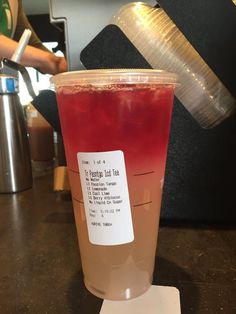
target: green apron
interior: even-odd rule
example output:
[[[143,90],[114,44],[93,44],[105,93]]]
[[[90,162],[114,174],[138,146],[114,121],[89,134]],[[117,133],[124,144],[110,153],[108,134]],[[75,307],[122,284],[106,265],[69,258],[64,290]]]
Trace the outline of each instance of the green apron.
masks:
[[[0,0],[0,33],[8,37],[10,37],[12,36],[13,28],[13,18],[10,6],[8,0]]]

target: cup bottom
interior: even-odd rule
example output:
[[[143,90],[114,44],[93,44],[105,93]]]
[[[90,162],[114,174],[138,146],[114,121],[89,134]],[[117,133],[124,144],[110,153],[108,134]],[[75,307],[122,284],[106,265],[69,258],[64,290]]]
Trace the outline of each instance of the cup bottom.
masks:
[[[131,288],[123,289],[125,290],[120,291],[120,293],[115,293],[111,291],[107,292],[101,291],[93,286],[90,282],[85,279],[84,278],[84,283],[87,290],[97,297],[103,299],[115,301],[121,301],[133,299],[140,296],[146,292],[150,288],[152,284],[151,282],[147,285],[141,288],[140,290],[140,287],[136,288],[135,287]]]

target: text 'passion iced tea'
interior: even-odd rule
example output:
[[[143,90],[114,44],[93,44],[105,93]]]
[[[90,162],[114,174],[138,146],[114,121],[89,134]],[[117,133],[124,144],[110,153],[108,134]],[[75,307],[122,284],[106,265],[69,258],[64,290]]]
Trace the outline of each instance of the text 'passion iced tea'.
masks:
[[[56,88],[62,130],[64,141],[75,215],[85,285],[92,293],[104,299],[120,300],[133,298],[145,292],[151,285],[154,266],[162,192],[175,84],[176,76],[170,73],[153,70],[124,71],[120,70],[102,70],[100,71],[85,71],[66,73],[53,78]]]

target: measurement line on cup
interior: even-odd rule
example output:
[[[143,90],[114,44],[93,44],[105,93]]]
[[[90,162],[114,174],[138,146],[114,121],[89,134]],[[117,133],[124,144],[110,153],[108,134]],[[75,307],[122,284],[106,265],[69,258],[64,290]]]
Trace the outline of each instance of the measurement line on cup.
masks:
[[[152,201],[150,201],[148,202],[139,204],[133,205],[133,207],[137,207],[147,205],[152,203]]]
[[[77,199],[73,197],[73,201],[74,200],[79,203],[84,205],[84,202]]]
[[[68,170],[74,173],[80,174],[79,171],[78,171],[68,168]]]
[[[151,171],[143,173],[134,174],[134,176],[140,176],[147,175],[155,173],[155,171]]]

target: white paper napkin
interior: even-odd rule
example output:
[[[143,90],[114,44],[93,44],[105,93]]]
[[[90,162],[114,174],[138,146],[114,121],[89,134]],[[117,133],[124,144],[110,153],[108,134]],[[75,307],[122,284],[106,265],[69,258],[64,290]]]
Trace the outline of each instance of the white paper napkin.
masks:
[[[174,287],[154,286],[150,286],[152,287],[144,294],[137,298],[126,301],[114,301],[104,300],[101,309],[100,314],[181,314],[180,303],[180,299],[179,290]]]

